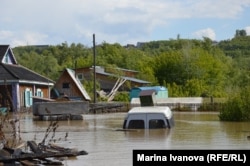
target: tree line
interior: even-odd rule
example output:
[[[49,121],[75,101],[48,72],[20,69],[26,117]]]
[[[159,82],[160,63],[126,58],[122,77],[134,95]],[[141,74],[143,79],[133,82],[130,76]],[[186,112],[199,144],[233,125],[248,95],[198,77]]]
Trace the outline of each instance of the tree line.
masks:
[[[233,91],[249,84],[250,58],[250,36],[238,36],[230,40],[223,41],[216,43],[207,38],[203,38],[203,40],[187,39],[173,39],[161,41],[153,41],[144,43],[139,47],[124,47],[117,43],[111,44],[104,42],[96,46],[96,65],[107,67],[110,66],[124,68],[139,71],[138,78],[152,82],[152,85],[162,85],[168,87],[169,91],[169,95],[173,97],[202,96],[227,97]],[[18,62],[22,65],[54,80],[57,80],[61,71],[65,68],[72,68],[89,67],[93,65],[93,49],[78,43],[69,44],[66,42],[58,45],[45,47],[34,46],[16,47],[13,50]]]
[[[229,98],[248,89],[250,81],[250,36],[247,36],[244,30],[237,30],[234,38],[217,42],[215,42],[205,37],[201,40],[193,39],[181,39],[181,38],[158,41],[153,41],[142,43],[137,46],[123,46],[118,43],[111,44],[104,42],[96,46],[96,65],[107,67],[119,67],[139,71],[138,78],[149,81],[154,85],[162,85],[168,88],[170,97],[195,97],[199,96],[206,97],[218,97]],[[44,47],[26,46],[12,48],[18,62],[22,65],[54,80],[57,80],[61,72],[65,68],[72,68],[89,67],[93,65],[93,48],[85,46],[80,43],[70,43],[65,42],[60,44]]]

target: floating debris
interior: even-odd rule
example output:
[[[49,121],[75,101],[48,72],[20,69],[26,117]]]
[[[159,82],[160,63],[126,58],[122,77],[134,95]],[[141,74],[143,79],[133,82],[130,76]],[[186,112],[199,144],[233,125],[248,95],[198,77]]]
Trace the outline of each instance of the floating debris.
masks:
[[[7,164],[14,164],[18,162],[24,165],[44,164],[45,165],[49,164],[58,165],[62,165],[64,164],[60,161],[50,159],[50,158],[63,157],[73,157],[82,155],[86,155],[89,154],[85,151],[79,151],[75,149],[67,148],[62,147],[54,144],[50,144],[46,145],[40,144],[37,145],[35,141],[27,141],[27,144],[30,149],[30,152],[25,152],[21,149],[20,148],[14,149],[5,147],[0,150],[0,163]]]
[[[29,141],[22,141],[20,134],[20,123],[19,116],[10,116],[8,114],[0,116],[0,165],[9,165],[13,166],[17,165],[19,166],[25,165],[29,166],[34,165],[63,165],[63,160],[65,160],[69,157],[75,157],[81,155],[85,155],[89,154],[85,151],[79,151],[73,148],[66,148],[57,145],[54,143],[62,139],[60,138],[56,139],[56,131],[59,126],[59,121],[50,121],[48,128],[46,129],[44,137],[40,143],[36,143],[35,140]],[[67,140],[69,132],[66,132],[64,139]],[[5,133],[7,130],[7,134]],[[60,160],[57,159],[60,158]]]

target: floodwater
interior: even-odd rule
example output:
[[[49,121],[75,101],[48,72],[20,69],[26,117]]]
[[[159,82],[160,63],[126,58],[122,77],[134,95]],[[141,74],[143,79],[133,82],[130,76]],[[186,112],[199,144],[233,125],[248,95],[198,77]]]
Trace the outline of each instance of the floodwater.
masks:
[[[175,127],[171,129],[142,130],[126,132],[116,130],[122,128],[122,124],[126,113],[92,114],[84,115],[84,120],[70,121],[60,121],[57,130],[55,138],[59,140],[55,141],[58,145],[70,148],[76,148],[79,150],[84,150],[88,152],[88,155],[78,156],[75,158],[69,158],[64,161],[64,165],[71,166],[107,166],[127,166],[132,165],[132,150],[135,149],[250,149],[250,140],[246,137],[250,135],[250,122],[221,122],[218,118],[218,113],[190,112],[174,112],[175,123]],[[32,115],[28,114],[23,114],[21,117],[21,138],[26,141],[31,140],[36,140],[36,142],[41,142],[45,135],[45,132],[49,125],[50,121],[38,121],[33,119]],[[65,139],[66,132],[68,132],[68,137]]]

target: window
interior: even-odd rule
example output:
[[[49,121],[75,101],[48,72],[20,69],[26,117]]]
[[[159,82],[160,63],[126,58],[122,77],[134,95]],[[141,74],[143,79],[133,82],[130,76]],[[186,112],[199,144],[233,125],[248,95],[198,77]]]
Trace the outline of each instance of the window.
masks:
[[[150,120],[149,121],[149,127],[150,129],[165,128],[166,125],[165,124],[163,120],[157,119],[152,119]]]
[[[41,89],[37,89],[36,96],[41,97],[43,97],[43,93]]]
[[[145,128],[144,124],[144,120],[132,120],[129,122],[128,129],[144,129]]]
[[[29,107],[32,106],[33,101],[32,98],[32,91],[28,88],[26,88],[24,92],[24,105],[25,107]]]
[[[83,74],[77,74],[77,78],[80,80],[83,80],[84,79]]]
[[[6,54],[4,58],[5,60],[4,59],[5,63],[9,63],[9,54]]]
[[[63,83],[62,85],[62,89],[63,88],[65,89],[70,88],[69,83]]]

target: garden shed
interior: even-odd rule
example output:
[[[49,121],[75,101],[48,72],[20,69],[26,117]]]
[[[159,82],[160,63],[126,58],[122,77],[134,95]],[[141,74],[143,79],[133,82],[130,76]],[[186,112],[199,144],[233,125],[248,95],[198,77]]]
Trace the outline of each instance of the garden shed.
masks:
[[[130,100],[131,102],[132,98],[139,98],[139,95],[141,91],[152,90],[156,91],[155,92],[155,98],[158,99],[167,99],[168,97],[168,89],[166,87],[160,86],[150,86],[146,87],[135,87],[131,89],[130,94]]]

